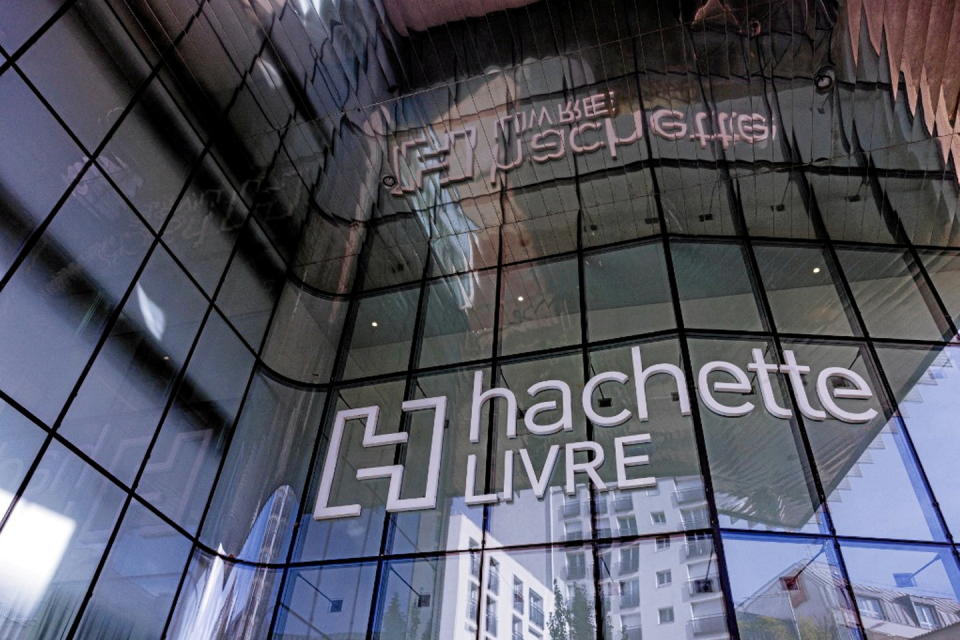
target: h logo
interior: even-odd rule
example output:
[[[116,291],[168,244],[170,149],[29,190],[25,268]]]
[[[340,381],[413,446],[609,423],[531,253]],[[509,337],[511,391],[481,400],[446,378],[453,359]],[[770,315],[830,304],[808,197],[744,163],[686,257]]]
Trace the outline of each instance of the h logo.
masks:
[[[356,476],[358,480],[381,478],[390,478],[386,508],[387,512],[397,512],[436,508],[446,408],[446,396],[404,401],[401,411],[408,412],[432,409],[434,413],[427,477],[426,492],[423,497],[401,499],[400,495],[405,469],[403,465],[390,465],[357,469]],[[380,410],[377,405],[337,412],[324,463],[317,500],[313,516],[317,520],[359,516],[361,512],[361,506],[356,504],[329,506],[329,500],[344,432],[348,420],[365,419],[362,446],[366,448],[402,444],[408,442],[408,433],[404,432],[377,435],[376,430]]]

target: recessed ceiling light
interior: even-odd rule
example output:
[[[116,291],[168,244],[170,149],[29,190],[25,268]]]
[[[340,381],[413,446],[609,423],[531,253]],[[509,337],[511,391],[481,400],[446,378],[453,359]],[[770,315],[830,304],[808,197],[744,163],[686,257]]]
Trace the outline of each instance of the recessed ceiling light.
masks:
[[[812,271],[813,271],[814,274],[816,274],[820,273],[821,269],[820,267],[814,267]]]
[[[378,322],[376,321],[372,321],[371,324],[372,327],[378,327]]]
[[[168,355],[164,355],[162,359],[166,361],[170,359],[170,356]]]
[[[518,296],[517,299],[517,301],[521,302],[524,301],[524,297],[522,296]]]

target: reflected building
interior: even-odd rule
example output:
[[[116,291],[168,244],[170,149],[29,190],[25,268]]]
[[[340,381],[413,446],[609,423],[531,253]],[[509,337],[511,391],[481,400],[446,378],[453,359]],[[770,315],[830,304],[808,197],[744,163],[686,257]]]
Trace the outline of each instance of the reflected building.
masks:
[[[960,636],[960,493],[956,489],[960,298],[960,74],[960,3],[911,0],[163,0],[9,1],[0,9],[0,409],[0,636],[6,638],[368,640],[872,640]]]

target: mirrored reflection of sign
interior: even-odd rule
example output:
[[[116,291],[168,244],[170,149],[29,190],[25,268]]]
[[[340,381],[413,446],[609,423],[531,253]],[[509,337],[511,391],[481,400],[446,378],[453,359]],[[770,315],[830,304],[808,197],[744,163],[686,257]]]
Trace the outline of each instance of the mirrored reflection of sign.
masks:
[[[762,143],[776,138],[776,123],[763,114],[700,110],[688,113],[673,108],[637,109],[625,114],[619,111],[613,92],[593,94],[580,99],[524,108],[482,123],[473,121],[445,131],[417,130],[402,133],[392,147],[390,161],[394,175],[390,176],[391,194],[398,196],[415,193],[422,189],[428,176],[435,175],[441,187],[478,179],[495,184],[499,176],[529,163],[538,165],[585,154],[602,153],[617,162],[621,147],[642,143],[645,134],[669,141],[693,140],[702,148],[715,143],[727,149],[737,145]],[[490,147],[487,154],[478,153],[478,144]],[[488,158],[484,165],[480,157]]]
[[[704,408],[725,417],[741,417],[762,409],[740,397],[754,392],[754,378],[765,411],[777,419],[792,419],[793,409],[781,405],[774,390],[779,375],[791,389],[802,417],[815,421],[832,419],[848,423],[867,423],[878,415],[876,409],[855,406],[874,395],[863,376],[845,367],[827,367],[815,373],[809,366],[798,363],[794,351],[784,350],[782,365],[766,362],[762,348],[754,348],[745,367],[726,361],[709,361],[698,370],[695,389]],[[478,456],[467,454],[465,464],[453,467],[466,470],[464,504],[480,505],[514,501],[514,477],[523,473],[536,498],[542,501],[555,471],[562,472],[564,492],[575,496],[579,479],[586,479],[598,491],[625,490],[656,487],[656,478],[644,475],[644,467],[651,462],[645,449],[651,440],[649,433],[633,433],[614,438],[612,452],[591,440],[550,445],[543,460],[533,460],[526,447],[504,451],[499,493],[478,493]],[[691,403],[684,371],[671,363],[645,364],[639,347],[631,348],[632,372],[617,371],[600,372],[587,380],[578,399],[584,415],[597,429],[620,426],[635,416],[640,423],[649,422],[646,382],[655,375],[673,379],[680,415],[691,415]],[[569,384],[560,380],[544,380],[531,385],[525,392],[539,401],[520,415],[515,390],[485,386],[483,372],[474,372],[469,425],[450,425],[456,429],[468,429],[470,443],[480,443],[483,406],[500,401],[507,441],[517,439],[521,427],[532,436],[545,437],[574,431],[573,414],[574,399]],[[363,429],[363,448],[408,445],[408,432],[378,432],[380,406],[345,409],[336,413],[322,469],[314,516],[318,520],[360,516],[362,509],[360,504],[330,505],[333,485],[347,453],[342,446],[346,429]],[[425,495],[401,499],[405,468],[402,464],[358,468],[354,475],[360,481],[388,481],[386,512],[436,509],[448,400],[442,396],[402,402],[402,412],[431,411],[432,415]],[[632,385],[636,397],[633,406],[595,408],[595,395],[601,384]],[[605,483],[598,470],[611,464],[617,481]],[[812,386],[821,409],[813,406],[804,378],[816,381]],[[537,417],[548,412],[559,418],[547,424]]]

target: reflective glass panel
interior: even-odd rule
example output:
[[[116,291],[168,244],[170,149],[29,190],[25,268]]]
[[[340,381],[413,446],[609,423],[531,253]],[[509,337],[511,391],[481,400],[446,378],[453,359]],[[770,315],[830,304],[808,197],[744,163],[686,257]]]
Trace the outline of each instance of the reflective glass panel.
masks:
[[[324,420],[319,451],[308,488],[305,510],[301,515],[301,524],[295,557],[306,561],[371,556],[380,553],[389,479],[356,479],[357,470],[395,464],[398,456],[397,445],[363,447],[366,418],[345,418],[339,443],[334,437],[337,412],[376,406],[381,407],[376,422],[376,434],[391,434],[399,431],[401,424],[401,406],[405,386],[403,380],[339,389],[336,400]],[[359,515],[315,520],[313,516],[323,475],[328,466],[327,455],[333,455],[328,507],[357,504],[360,509]],[[331,444],[338,444],[338,449],[330,453]]]
[[[163,412],[177,374],[183,365],[207,307],[206,302],[163,248],[157,248],[137,282],[131,295],[79,390],[60,426],[60,432],[126,484],[132,483]]]
[[[123,296],[146,251],[149,241],[146,229],[95,169],[91,169],[83,177],[27,258],[19,267],[0,295],[0,347],[5,355],[0,364],[0,384],[5,391],[49,424],[53,422],[92,352],[115,306]]]
[[[721,527],[819,532],[823,526],[813,478],[796,420],[775,417],[766,408],[767,402],[779,409],[792,412],[789,393],[783,376],[775,375],[770,380],[770,397],[762,390],[757,371],[749,371],[753,349],[759,349],[764,362],[775,364],[780,362],[775,350],[768,342],[690,339],[691,362],[697,379],[698,400]],[[736,383],[735,373],[717,369],[701,374],[707,363],[723,361],[738,367],[750,386],[747,393],[727,393],[716,391],[717,383]],[[723,412],[740,415],[721,415],[720,411],[707,405],[707,401],[717,403]],[[747,410],[746,403],[753,404],[752,409]]]
[[[447,373],[419,376],[413,380],[414,398],[446,397],[446,415],[443,425],[443,443],[436,508],[390,514],[386,551],[393,553],[405,553],[452,549],[469,549],[472,541],[480,541],[479,529],[483,526],[484,506],[466,504],[467,466],[468,455],[476,456],[476,493],[484,493],[484,470],[491,467],[487,453],[488,441],[486,436],[490,410],[487,405],[479,412],[483,436],[477,444],[470,441],[469,432],[473,386],[476,371],[459,370]],[[401,461],[405,468],[400,498],[415,498],[426,494],[429,472],[428,468],[435,415],[431,409],[406,413],[406,428],[409,435],[408,444],[403,448]]]
[[[841,542],[841,550],[862,621],[870,636],[903,640],[920,637],[949,637],[960,632],[960,569],[949,547],[902,544],[886,544]]]
[[[268,635],[282,572],[277,569],[235,564],[219,556],[213,556],[200,551],[194,551],[171,618],[166,637],[178,640],[192,640],[199,637],[264,638]]]
[[[500,354],[509,354],[578,343],[580,339],[580,310],[577,265],[575,258],[557,261],[528,263],[504,268],[502,274],[500,309]]]
[[[189,531],[194,531],[198,525],[221,459],[233,428],[234,419],[249,379],[253,356],[215,311],[209,317],[161,427],[154,447],[150,452],[138,489],[141,495]]]
[[[239,559],[264,563],[278,563],[286,560],[292,528],[297,516],[312,450],[322,412],[325,395],[320,392],[295,388],[257,372],[252,382],[232,438],[229,451],[216,487],[201,538],[209,547],[221,549]]]
[[[652,243],[587,254],[584,258],[585,295],[588,314],[588,334],[590,340],[601,340],[642,333],[654,332],[675,326],[674,313],[661,243]]]
[[[331,636],[345,640],[362,640],[366,637],[376,572],[376,563],[367,564],[334,565],[317,568],[294,569],[288,572],[284,598],[274,632],[279,640],[325,640]]]
[[[604,638],[615,640],[672,640],[677,638],[706,636],[719,639],[728,638],[724,602],[712,536],[691,534],[687,536],[677,536],[626,542],[600,547],[599,552]]]
[[[420,291],[416,287],[368,296],[358,300],[344,374],[344,378],[356,378],[402,370],[408,366]]]
[[[956,419],[960,407],[960,350],[954,347],[939,349],[881,348],[877,349],[880,360],[897,402],[898,408],[948,526],[954,531],[960,531],[960,494],[956,490],[955,460],[960,459],[960,441]]]
[[[419,366],[425,367],[492,357],[493,330],[497,275],[496,270],[484,270],[445,278],[433,281],[427,286],[427,297]]]
[[[124,498],[120,489],[61,445],[54,441],[46,451],[24,494],[17,502],[0,534],[0,629],[4,638],[60,638],[65,636],[78,610],[112,531]]]
[[[916,269],[906,252],[899,250],[860,250],[842,249],[838,254],[869,333],[876,337],[939,340],[948,335],[945,325],[926,286],[920,282]]]
[[[5,513],[36,455],[44,439],[44,432],[20,414],[16,409],[4,402],[0,402],[0,514]]]
[[[686,327],[752,330],[761,330],[762,326],[758,309],[742,248],[737,244],[680,242],[672,242],[670,246],[680,298],[683,320]]]
[[[832,543],[818,539],[792,539],[784,537],[754,537],[743,535],[728,534],[723,536],[723,543],[739,630],[742,638],[783,638],[787,640],[817,640],[824,638],[839,640],[857,640],[861,637],[849,596]]]
[[[643,376],[635,367],[633,348],[640,359],[639,366],[645,368],[664,364],[678,368],[682,366],[679,345],[676,340],[642,341],[630,346],[593,350],[590,354],[590,376],[612,371],[627,374],[628,382],[606,381],[598,386],[590,399],[592,410],[606,419],[624,411],[631,413],[626,421],[613,427],[593,422],[591,439],[599,443],[607,456],[598,474],[612,490],[594,496],[597,530],[595,536],[601,538],[668,532],[709,527],[709,520],[692,419],[682,414],[680,385],[675,377],[666,372],[649,375],[642,387],[648,414],[648,420],[641,420],[638,414],[638,392],[634,382]],[[622,471],[625,482],[621,481],[617,458],[617,446],[622,447],[624,457],[648,456],[646,464],[625,465]],[[580,513],[586,524],[591,522],[586,500]],[[649,435],[649,443],[638,436]],[[575,397],[580,395],[582,387],[577,389]],[[686,393],[685,383],[681,392]]]
[[[774,245],[755,245],[754,249],[768,300],[778,330],[787,333],[806,333],[836,335],[851,335],[850,310],[843,302],[834,279],[834,271],[827,259],[824,250],[816,247],[797,247]]]
[[[896,416],[890,417],[881,400],[883,392],[876,370],[863,348],[843,345],[784,343],[784,349],[794,350],[799,366],[810,366],[811,373],[803,375],[803,389],[811,410],[820,414],[804,421],[832,518],[838,534],[922,540],[942,539],[943,535],[927,491],[920,476],[918,464],[907,445],[901,422]],[[823,369],[840,366],[852,371],[864,381],[871,397],[860,398],[839,396],[860,387],[859,381],[846,375],[824,377],[823,387],[817,382]],[[843,420],[838,408],[851,414]],[[831,406],[820,395],[824,393]]]
[[[160,636],[190,550],[190,541],[137,502],[133,502],[128,509],[85,610],[77,631],[77,637],[110,640],[119,640]]]

